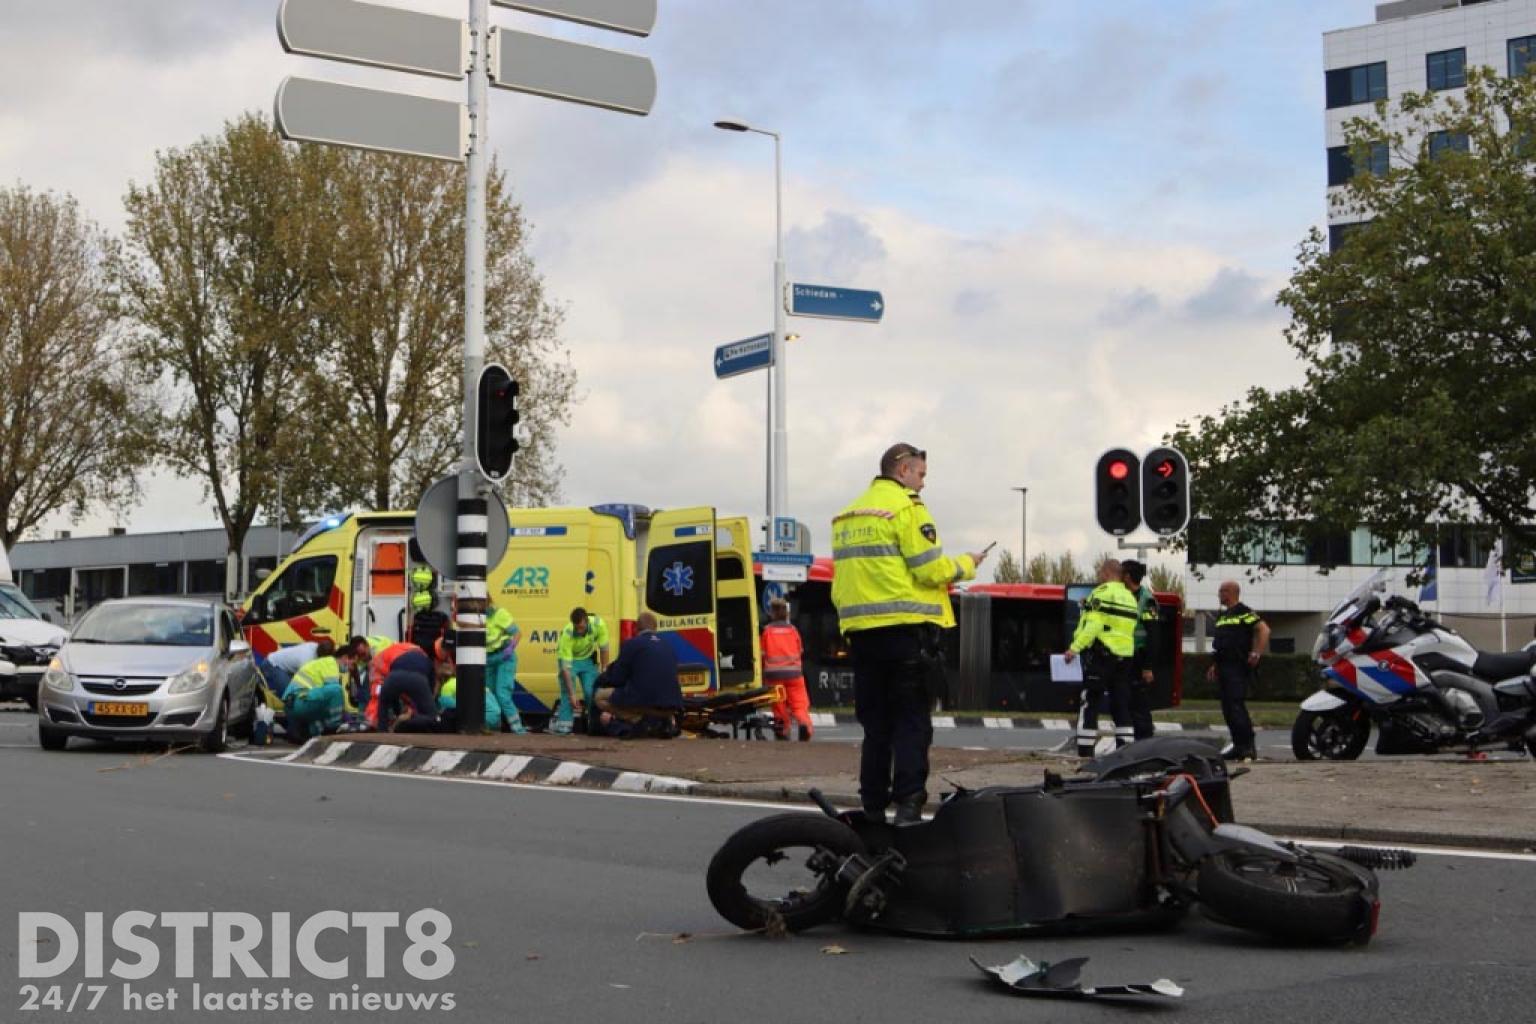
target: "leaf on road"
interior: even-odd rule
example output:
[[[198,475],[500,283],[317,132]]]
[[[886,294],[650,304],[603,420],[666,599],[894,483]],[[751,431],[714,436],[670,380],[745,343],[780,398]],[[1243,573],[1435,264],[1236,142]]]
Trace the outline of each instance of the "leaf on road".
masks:
[[[844,955],[849,953],[850,951],[839,945],[832,944],[821,948],[820,952],[826,955]]]
[[[685,932],[680,932],[675,935],[672,940],[673,944],[683,944],[691,941],[693,937],[691,933]]]
[[[543,959],[542,954],[536,953],[528,953],[525,958],[528,961],[537,961]]]

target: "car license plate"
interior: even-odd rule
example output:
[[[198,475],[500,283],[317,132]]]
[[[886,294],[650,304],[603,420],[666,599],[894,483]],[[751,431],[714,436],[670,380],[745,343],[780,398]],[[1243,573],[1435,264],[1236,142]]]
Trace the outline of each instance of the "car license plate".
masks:
[[[708,669],[684,669],[679,671],[679,683],[682,688],[706,688],[708,684]]]
[[[90,713],[103,716],[143,716],[148,714],[148,704],[140,702],[92,702]]]

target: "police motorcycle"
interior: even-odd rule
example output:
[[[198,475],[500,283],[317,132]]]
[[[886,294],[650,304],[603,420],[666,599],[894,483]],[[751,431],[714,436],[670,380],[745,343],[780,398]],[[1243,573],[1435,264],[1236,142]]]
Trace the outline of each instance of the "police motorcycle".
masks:
[[[1358,758],[1366,747],[1373,723],[1378,731],[1376,752],[1381,755],[1425,754],[1446,751],[1474,751],[1487,747],[1527,748],[1536,754],[1536,652],[1479,652],[1458,633],[1425,615],[1413,601],[1398,595],[1386,595],[1388,572],[1383,569],[1357,588],[1332,611],[1314,645],[1313,658],[1323,671],[1323,687],[1303,702],[1292,730],[1292,749],[1299,760]]]
[[[1379,908],[1377,869],[1408,867],[1414,859],[1410,852],[1349,847],[1326,854],[1232,823],[1228,768],[1209,745],[1178,737],[1153,737],[1089,763],[1081,775],[1066,778],[1047,771],[1042,784],[954,791],[928,821],[893,826],[857,810],[839,811],[813,789],[810,795],[824,813],[782,813],[751,823],[732,835],[714,856],[707,870],[708,897],[722,917],[744,930],[784,934],[840,919],[851,926],[925,937],[967,937],[1170,928],[1196,904],[1212,919],[1294,943],[1367,943],[1376,930]]]

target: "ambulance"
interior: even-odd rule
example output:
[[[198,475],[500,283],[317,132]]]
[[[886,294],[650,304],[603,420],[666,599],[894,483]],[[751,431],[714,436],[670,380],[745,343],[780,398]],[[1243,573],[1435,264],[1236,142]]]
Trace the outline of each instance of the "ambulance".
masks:
[[[677,653],[683,692],[703,694],[761,685],[758,622],[748,519],[719,516],[709,507],[654,511],[631,503],[570,508],[510,509],[507,552],[486,574],[492,603],[510,609],[521,631],[517,677],[518,708],[534,722],[552,711],[558,696],[556,645],[574,607],[600,616],[610,627],[610,658],[635,631],[638,614],[647,609],[659,618],[659,630]],[[352,512],[323,518],[302,535],[292,552],[245,602],[242,625],[259,660],[284,646],[329,637],[340,643],[355,634],[408,638],[414,512]]]

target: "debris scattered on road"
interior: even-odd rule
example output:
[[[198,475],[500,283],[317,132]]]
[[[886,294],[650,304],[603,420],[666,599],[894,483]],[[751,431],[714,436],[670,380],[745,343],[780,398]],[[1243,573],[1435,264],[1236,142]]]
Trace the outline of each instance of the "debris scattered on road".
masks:
[[[849,953],[850,951],[842,946],[833,944],[822,947],[820,953],[827,955],[844,955]]]
[[[986,967],[971,957],[971,963],[1013,993],[1019,995],[1053,998],[1154,997],[1180,998],[1184,992],[1183,988],[1165,977],[1151,982],[1083,987],[1079,981],[1082,968],[1089,960],[1085,957],[1073,958],[1055,963],[1043,962],[1038,964],[1022,955],[1008,964]]]

